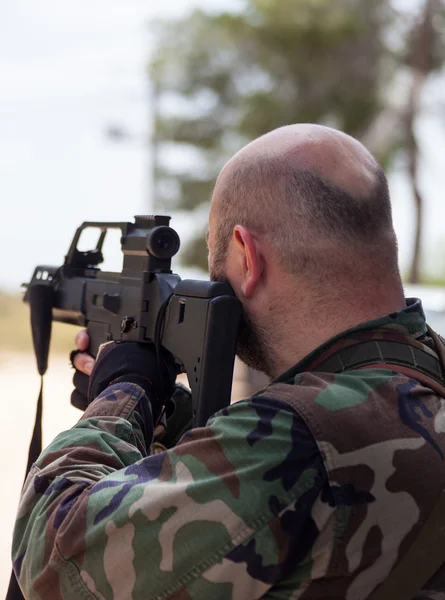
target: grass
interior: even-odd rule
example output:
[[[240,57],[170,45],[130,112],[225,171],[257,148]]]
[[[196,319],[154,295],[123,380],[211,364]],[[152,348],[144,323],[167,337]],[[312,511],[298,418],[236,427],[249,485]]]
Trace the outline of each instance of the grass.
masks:
[[[29,305],[25,304],[19,294],[13,294],[0,290],[0,351],[5,352],[9,351],[20,352],[33,352],[33,348],[31,332]],[[50,349],[51,353],[61,353],[68,354],[74,347],[74,338],[79,328],[75,326],[59,323],[53,323],[52,330],[51,345]]]

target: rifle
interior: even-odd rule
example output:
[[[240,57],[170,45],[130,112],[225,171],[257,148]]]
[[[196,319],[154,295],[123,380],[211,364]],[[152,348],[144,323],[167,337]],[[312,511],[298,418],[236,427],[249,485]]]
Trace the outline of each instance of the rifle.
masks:
[[[237,332],[241,314],[241,306],[228,283],[196,280],[183,280],[171,271],[171,259],[179,250],[180,240],[176,231],[169,226],[170,216],[136,216],[134,222],[85,222],[77,229],[62,267],[37,266],[26,290],[24,301],[30,303],[33,340],[39,372],[42,376],[47,368],[52,320],[86,327],[90,338],[90,353],[95,356],[101,343],[109,341],[136,341],[161,345],[175,357],[180,372],[186,372],[192,393],[193,413],[193,426],[203,426],[211,415],[229,404],[231,391]],[[103,260],[102,248],[108,229],[120,229],[122,234],[123,269],[121,273],[101,271],[98,266]],[[82,233],[86,228],[95,228],[100,231],[96,247],[85,252],[78,249],[78,243]]]
[[[135,216],[135,222],[85,222],[77,229],[62,267],[37,266],[29,284],[23,284],[26,290],[24,300],[30,304],[32,335],[38,370],[42,380],[26,471],[27,474],[41,452],[42,431],[43,377],[47,369],[52,320],[86,327],[90,338],[90,353],[96,357],[99,346],[106,341],[135,341],[156,344],[159,358],[161,345],[174,356],[178,364],[178,370],[186,373],[191,387],[193,411],[193,426],[203,426],[210,416],[230,403],[237,333],[241,314],[241,306],[228,283],[194,280],[183,280],[171,271],[171,258],[179,251],[180,241],[177,232],[169,226],[170,216]],[[100,271],[98,266],[103,260],[102,248],[108,229],[121,229],[121,246],[124,257],[122,273]],[[95,249],[83,252],[77,248],[82,233],[87,227],[101,230]],[[24,600],[13,571],[7,594],[7,600]],[[83,410],[87,406],[76,406]]]

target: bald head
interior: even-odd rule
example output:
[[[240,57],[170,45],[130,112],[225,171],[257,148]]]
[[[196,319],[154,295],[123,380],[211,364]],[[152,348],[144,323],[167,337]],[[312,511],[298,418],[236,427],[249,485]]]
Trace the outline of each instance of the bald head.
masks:
[[[345,191],[353,196],[365,196],[370,193],[375,182],[376,171],[378,166],[374,158],[365,147],[352,137],[339,131],[323,126],[312,124],[298,124],[279,128],[257,139],[238,152],[222,171],[221,177],[227,176],[242,163],[254,162],[260,158],[271,161],[270,165],[273,170],[275,160],[287,165],[289,169],[309,172],[322,179],[329,185]]]
[[[350,277],[360,267],[361,272],[375,271],[378,263],[383,261],[382,267],[398,273],[396,240],[393,228],[387,183],[383,172],[373,156],[354,138],[331,128],[309,124],[299,124],[279,128],[257,139],[242,149],[226,164],[217,181],[212,202],[211,220],[218,223],[214,238],[216,262],[222,262],[234,225],[240,224],[267,236],[279,262],[290,272],[301,275],[303,271],[322,278],[328,273]]]

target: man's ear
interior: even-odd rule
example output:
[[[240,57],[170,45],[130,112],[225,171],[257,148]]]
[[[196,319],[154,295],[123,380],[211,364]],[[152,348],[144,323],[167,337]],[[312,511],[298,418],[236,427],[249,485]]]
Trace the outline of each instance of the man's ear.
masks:
[[[241,286],[241,290],[244,296],[248,299],[252,297],[261,278],[264,268],[264,260],[261,254],[258,241],[246,227],[239,225],[235,225],[233,232],[233,238],[235,245],[236,251],[241,262],[242,277]]]

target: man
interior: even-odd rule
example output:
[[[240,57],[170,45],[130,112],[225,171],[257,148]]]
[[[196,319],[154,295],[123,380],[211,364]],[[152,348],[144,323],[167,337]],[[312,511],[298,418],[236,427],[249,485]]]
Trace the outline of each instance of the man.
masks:
[[[397,250],[386,179],[378,163],[360,143],[339,131],[315,125],[295,125],[277,129],[246,146],[225,166],[216,183],[209,219],[209,266],[212,279],[229,281],[245,309],[238,347],[239,357],[274,380],[269,387],[215,415],[205,427],[189,432],[171,449],[149,456],[155,422],[159,418],[161,377],[151,350],[134,344],[106,345],[92,372],[88,394],[90,405],[75,428],[62,434],[43,452],[25,484],[14,536],[14,568],[27,598],[201,599],[368,598],[406,555],[432,511],[445,484],[445,403],[434,390],[402,367],[394,371],[381,354],[386,341],[431,358],[436,356],[433,342],[428,335],[420,300],[405,301],[397,264]],[[361,368],[343,364],[344,352],[358,342],[376,350],[381,367],[363,359]],[[445,569],[433,576],[417,598],[445,598]],[[78,370],[90,374],[89,355],[80,352],[74,359]],[[83,351],[89,342],[84,333],[76,342]]]

